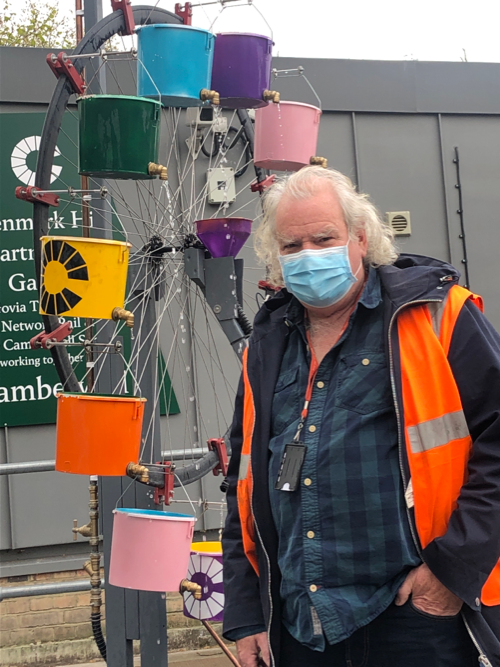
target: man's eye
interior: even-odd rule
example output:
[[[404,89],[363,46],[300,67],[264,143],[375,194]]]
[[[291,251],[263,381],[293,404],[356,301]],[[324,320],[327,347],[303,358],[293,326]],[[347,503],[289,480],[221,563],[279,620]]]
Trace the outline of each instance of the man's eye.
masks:
[[[288,243],[283,245],[283,249],[286,250],[295,248],[299,245],[296,243]]]
[[[331,237],[323,237],[319,239],[319,242],[322,243],[327,242],[333,239],[333,237],[329,236]]]

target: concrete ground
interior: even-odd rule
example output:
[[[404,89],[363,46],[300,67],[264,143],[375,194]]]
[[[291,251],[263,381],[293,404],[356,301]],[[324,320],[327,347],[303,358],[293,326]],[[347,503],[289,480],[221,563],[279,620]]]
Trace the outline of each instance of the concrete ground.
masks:
[[[193,651],[181,651],[171,652],[168,657],[168,661],[169,665],[177,664],[183,667],[231,667],[232,663],[224,654],[222,650],[218,648],[209,648],[207,649],[201,649]],[[105,667],[105,663],[101,661],[70,666],[68,665],[64,667]],[[134,661],[134,667],[140,667],[140,658],[136,657]],[[234,652],[234,648],[231,650]]]

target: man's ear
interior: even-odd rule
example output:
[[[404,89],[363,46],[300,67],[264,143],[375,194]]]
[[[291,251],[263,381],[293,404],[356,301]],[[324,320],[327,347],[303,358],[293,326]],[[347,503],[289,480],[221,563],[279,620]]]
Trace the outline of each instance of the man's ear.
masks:
[[[368,245],[366,232],[364,228],[362,228],[356,232],[356,235],[358,239],[358,242],[361,248],[364,252],[364,254],[366,254]]]

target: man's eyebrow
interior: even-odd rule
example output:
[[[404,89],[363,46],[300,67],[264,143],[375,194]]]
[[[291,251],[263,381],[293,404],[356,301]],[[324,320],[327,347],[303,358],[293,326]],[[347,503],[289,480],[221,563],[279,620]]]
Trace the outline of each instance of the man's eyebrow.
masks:
[[[310,236],[311,239],[316,240],[321,239],[327,236],[331,236],[338,237],[339,235],[338,228],[333,225],[329,225],[319,232]],[[277,232],[276,237],[277,241],[283,244],[300,243],[304,241],[304,237],[290,237],[283,233]]]
[[[281,243],[286,244],[300,242],[301,239],[299,239],[287,236],[285,234],[281,233],[276,233],[276,239]]]
[[[323,238],[327,236],[337,236],[339,235],[337,227],[333,226],[328,226],[319,232],[315,234],[313,234],[311,238],[315,239],[314,240]]]

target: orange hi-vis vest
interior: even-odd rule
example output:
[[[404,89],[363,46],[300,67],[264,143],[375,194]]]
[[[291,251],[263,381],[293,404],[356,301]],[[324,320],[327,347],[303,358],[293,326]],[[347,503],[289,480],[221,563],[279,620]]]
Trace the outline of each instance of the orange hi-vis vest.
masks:
[[[404,415],[406,449],[411,477],[405,495],[407,505],[414,508],[416,528],[423,549],[433,540],[445,534],[451,514],[456,507],[461,488],[467,480],[467,466],[472,447],[472,441],[464,414],[459,392],[447,357],[456,321],[465,302],[470,299],[478,308],[483,309],[482,298],[455,284],[449,291],[444,300],[409,304],[397,316],[402,382],[402,404]],[[252,503],[253,484],[251,454],[255,422],[255,406],[247,368],[248,347],[243,356],[244,401],[242,430],[243,435],[237,495],[244,550],[255,572],[259,574]],[[500,605],[500,559],[482,589],[481,600],[486,605]]]

